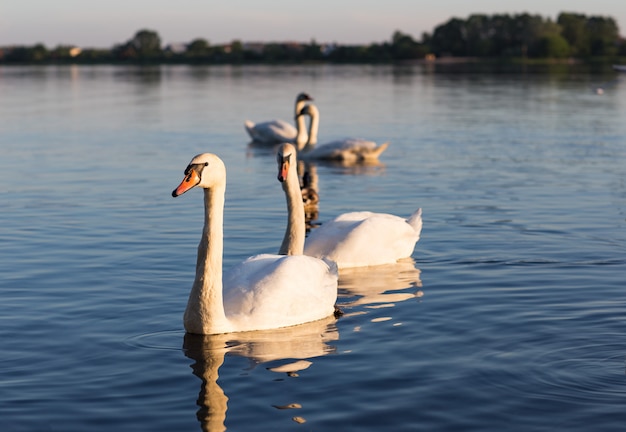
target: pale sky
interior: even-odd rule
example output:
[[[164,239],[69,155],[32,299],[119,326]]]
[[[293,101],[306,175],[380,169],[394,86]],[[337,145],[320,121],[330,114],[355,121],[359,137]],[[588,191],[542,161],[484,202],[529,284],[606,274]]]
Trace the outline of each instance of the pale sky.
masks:
[[[85,47],[110,48],[115,44],[127,42],[138,30],[147,29],[157,31],[164,45],[171,43],[186,43],[198,38],[204,38],[212,44],[226,43],[236,39],[246,42],[291,41],[308,42],[314,39],[319,43],[360,44],[389,41],[394,31],[399,30],[420,40],[423,32],[432,33],[435,27],[453,17],[464,19],[474,13],[492,14],[499,13],[513,14],[527,12],[556,20],[559,12],[573,12],[588,15],[612,17],[617,21],[621,35],[626,35],[626,0],[528,0],[516,2],[501,0],[313,0],[305,1],[283,0],[116,0],[91,1],[87,0],[0,0],[0,46],[44,43],[49,49],[61,44]]]

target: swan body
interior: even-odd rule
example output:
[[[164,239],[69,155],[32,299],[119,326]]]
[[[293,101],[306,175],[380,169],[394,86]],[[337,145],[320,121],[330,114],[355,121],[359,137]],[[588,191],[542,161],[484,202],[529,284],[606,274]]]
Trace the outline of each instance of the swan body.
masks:
[[[308,134],[308,138],[304,146],[299,145],[298,148],[302,159],[331,160],[351,163],[364,162],[372,162],[377,161],[380,155],[387,148],[389,144],[385,143],[378,145],[374,142],[359,138],[349,138],[337,140],[323,144],[317,146],[317,137],[319,126],[319,111],[314,104],[310,103],[304,106],[298,113],[298,118],[305,115],[310,116],[310,122]],[[298,137],[297,144],[303,141],[305,135],[302,124],[298,122]]]
[[[223,251],[223,216],[226,180],[226,171],[222,160],[214,154],[204,153],[193,158],[185,171],[185,178],[171,194],[176,197],[197,186],[204,189],[205,215],[204,229],[198,248],[196,274],[184,315],[184,326],[187,333],[204,334],[217,334],[287,327],[324,318],[334,313],[337,294],[337,270],[320,259],[302,255],[292,256],[263,254],[251,257],[222,274]]]
[[[422,225],[422,211],[420,207],[407,219],[386,213],[375,213],[367,211],[344,213],[325,223],[311,232],[305,244],[304,253],[310,256],[329,259],[335,262],[339,269],[345,268],[392,264],[403,258],[410,257],[420,236]]]
[[[264,145],[273,145],[284,142],[297,142],[299,139],[300,145],[304,145],[307,140],[307,136],[306,131],[298,133],[298,129],[288,122],[281,120],[274,120],[256,123],[245,119],[244,126],[254,143]],[[304,130],[305,126],[304,119],[297,115],[307,102],[313,100],[307,93],[301,93],[297,95],[295,105],[295,118],[300,130]]]
[[[277,155],[279,166],[279,178],[283,183],[283,188],[287,196],[288,210],[288,224],[280,253],[301,254],[334,261],[339,268],[361,267],[396,263],[400,259],[410,257],[420,236],[422,227],[422,209],[418,209],[407,219],[389,214],[363,211],[343,214],[313,230],[305,240],[304,218],[301,214],[303,206],[296,165],[288,163],[296,158],[296,150],[293,145],[286,143],[279,147]]]

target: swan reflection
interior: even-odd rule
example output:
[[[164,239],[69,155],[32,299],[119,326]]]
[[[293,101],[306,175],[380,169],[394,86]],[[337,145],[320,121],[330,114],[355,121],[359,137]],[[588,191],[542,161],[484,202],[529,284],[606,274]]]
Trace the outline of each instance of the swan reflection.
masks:
[[[335,324],[336,318],[330,317],[322,320],[296,326],[268,331],[260,331],[213,335],[205,335],[185,334],[183,345],[184,354],[195,362],[191,366],[194,373],[202,382],[197,403],[199,407],[197,416],[203,431],[222,431],[226,429],[225,425],[229,399],[218,382],[220,368],[225,360],[225,356],[238,356],[248,358],[256,365],[272,361],[285,360],[284,364],[273,367],[267,370],[296,377],[298,372],[306,369],[313,364],[311,359],[335,352],[336,348],[328,343],[339,339],[339,334]],[[283,409],[297,407],[297,402],[289,405],[272,405],[277,408]]]
[[[320,199],[319,194],[319,181],[316,164],[299,160],[297,165],[304,207],[305,215],[306,233],[311,232],[309,231],[319,225],[316,222],[319,217],[319,203]]]
[[[345,174],[368,175],[377,175],[384,169],[385,165],[379,161],[354,162],[340,161],[315,161],[317,162],[298,160],[298,173],[300,180],[302,195],[305,211],[305,218],[307,234],[312,229],[318,226],[320,195],[318,165],[341,168],[340,173]]]
[[[339,288],[340,298],[348,301],[341,303],[340,307],[351,308],[358,306],[365,306],[371,308],[380,307],[381,305],[392,306],[396,303],[418,298],[423,295],[421,290],[422,284],[420,276],[421,272],[415,266],[414,259],[408,258],[393,264],[368,267],[345,268],[339,271]]]

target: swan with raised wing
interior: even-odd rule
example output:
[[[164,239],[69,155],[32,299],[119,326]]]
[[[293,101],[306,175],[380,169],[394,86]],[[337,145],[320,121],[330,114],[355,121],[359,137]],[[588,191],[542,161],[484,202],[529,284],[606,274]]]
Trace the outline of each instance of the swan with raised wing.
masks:
[[[296,167],[293,162],[296,158],[296,150],[293,145],[286,143],[279,147],[277,155],[279,166],[279,178],[288,197],[288,225],[280,253],[302,253],[306,255],[335,261],[339,269],[345,268],[371,266],[395,263],[401,259],[410,257],[420,236],[422,227],[422,209],[417,209],[408,219],[385,213],[375,213],[367,211],[344,213],[312,230],[308,237],[304,240],[304,219],[300,214],[303,207]]]
[[[300,144],[305,138],[304,125],[298,122],[298,138],[296,142],[300,157],[304,159],[331,160],[353,163],[368,162],[376,162],[382,153],[388,147],[389,143],[385,143],[378,145],[374,142],[359,138],[349,138],[341,139],[318,145],[317,140],[320,119],[318,109],[313,103],[308,103],[298,112],[297,119],[308,114],[310,121],[308,132],[308,138],[305,145]]]
[[[308,101],[312,101],[314,99],[306,93],[302,92],[297,95],[295,103],[295,109],[294,114],[297,128],[290,123],[283,120],[274,120],[255,123],[249,120],[245,120],[244,125],[246,130],[255,144],[266,145],[273,145],[284,142],[296,143],[300,145],[306,144],[307,138],[305,120],[297,115]],[[301,130],[300,134],[297,130]]]
[[[184,327],[187,332],[198,334],[216,334],[286,327],[321,319],[334,314],[337,295],[337,276],[336,269],[323,260],[303,255],[278,255],[262,254],[251,257],[222,274],[223,253],[223,221],[226,180],[226,171],[223,161],[214,154],[204,153],[194,157],[186,168],[184,179],[171,195],[176,197],[197,186],[204,189],[205,219],[203,232],[198,248],[195,278],[184,315]]]

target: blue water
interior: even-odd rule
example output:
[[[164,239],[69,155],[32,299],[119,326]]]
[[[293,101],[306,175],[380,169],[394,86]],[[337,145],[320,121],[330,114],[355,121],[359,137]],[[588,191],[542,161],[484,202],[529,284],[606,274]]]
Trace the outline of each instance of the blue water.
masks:
[[[0,275],[0,429],[4,431],[170,430],[274,430],[603,431],[622,430],[626,415],[626,78],[612,73],[473,73],[433,70],[419,66],[151,67],[0,67]],[[341,274],[339,302],[345,313],[342,318],[286,330],[204,338],[184,336],[182,316],[194,274],[196,248],[202,226],[202,195],[196,191],[173,200],[171,194],[193,154],[208,151],[220,154],[228,169],[224,263],[227,267],[254,253],[278,251],[286,221],[284,199],[271,152],[249,147],[243,120],[291,119],[295,94],[309,91],[321,112],[320,142],[349,135],[392,143],[376,167],[316,166],[320,200],[317,224],[347,210],[374,210],[405,216],[422,206],[425,226],[410,262]],[[606,86],[604,94],[593,92],[598,85]]]

